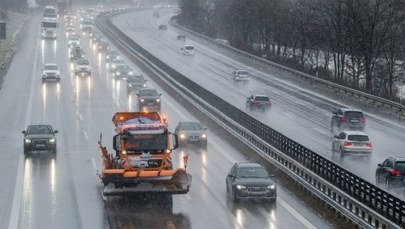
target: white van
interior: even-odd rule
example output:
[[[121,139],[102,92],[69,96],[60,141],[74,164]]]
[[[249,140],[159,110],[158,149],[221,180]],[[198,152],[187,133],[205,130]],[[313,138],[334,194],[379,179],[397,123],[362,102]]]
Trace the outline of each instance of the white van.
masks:
[[[194,55],[195,50],[194,46],[190,45],[185,45],[183,46],[185,47],[181,48],[183,55]]]

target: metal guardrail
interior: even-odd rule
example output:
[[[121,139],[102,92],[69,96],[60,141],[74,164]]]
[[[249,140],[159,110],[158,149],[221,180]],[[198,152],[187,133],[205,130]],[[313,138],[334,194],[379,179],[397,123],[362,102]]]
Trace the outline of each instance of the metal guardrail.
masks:
[[[142,58],[148,67],[160,72],[162,78],[180,93],[199,107],[209,112],[212,118],[220,121],[228,131],[236,135],[244,142],[254,149],[280,169],[353,222],[363,228],[379,228],[383,229],[394,228],[405,228],[405,202],[387,192],[346,170],[269,127],[210,92],[195,83],[152,55],[136,43],[123,32],[113,25],[110,20],[103,19],[107,21],[98,20],[97,25],[122,48],[135,58]]]
[[[256,56],[217,41],[216,40],[196,32],[185,27],[178,25],[174,17],[171,21],[171,24],[178,28],[208,41],[226,49],[239,55],[244,56],[282,71],[290,73],[315,83],[322,84],[330,88],[336,89],[345,93],[352,94],[353,96],[362,97],[368,100],[380,103],[383,106],[387,106],[392,109],[396,109],[399,114],[400,119],[402,112],[405,112],[405,106],[387,99],[383,98],[367,93],[347,87],[313,76],[299,71],[270,61]]]

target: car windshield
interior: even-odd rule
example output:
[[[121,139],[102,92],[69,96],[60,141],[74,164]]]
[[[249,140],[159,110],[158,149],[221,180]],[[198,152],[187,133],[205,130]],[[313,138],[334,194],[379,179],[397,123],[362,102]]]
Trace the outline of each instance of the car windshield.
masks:
[[[30,126],[27,131],[28,134],[51,134],[52,132],[51,128],[49,126],[41,125],[36,125],[34,126]]]
[[[180,127],[181,130],[200,130],[202,129],[200,124],[199,123],[191,122],[185,122],[187,123],[182,123]]]
[[[119,54],[115,51],[110,51],[106,54],[109,56],[116,56]]]
[[[255,99],[257,101],[262,101],[266,102],[269,101],[269,98],[265,96],[256,96]]]
[[[369,141],[369,137],[365,135],[349,135],[348,138],[348,140],[353,141]]]
[[[158,96],[158,92],[155,90],[142,90],[140,93],[141,96]]]
[[[354,118],[358,118],[363,117],[363,113],[358,111],[347,111],[346,113],[345,111],[345,116],[347,117]]]
[[[143,76],[139,75],[135,76],[133,76],[129,78],[129,81],[139,82],[143,82],[144,80]]]
[[[238,73],[240,75],[246,75],[249,73],[247,71],[239,70]]]
[[[239,168],[237,172],[237,177],[240,178],[265,178],[269,177],[267,171],[263,168]]]
[[[129,152],[127,153],[131,153],[131,151],[137,152],[142,151],[161,151],[165,150],[166,146],[166,135],[164,134],[138,134],[134,135],[128,136],[125,142],[125,149]]]
[[[89,61],[85,59],[81,59],[77,61],[77,64],[80,65],[89,65]]]
[[[47,70],[58,70],[58,66],[56,65],[45,65],[44,69]]]

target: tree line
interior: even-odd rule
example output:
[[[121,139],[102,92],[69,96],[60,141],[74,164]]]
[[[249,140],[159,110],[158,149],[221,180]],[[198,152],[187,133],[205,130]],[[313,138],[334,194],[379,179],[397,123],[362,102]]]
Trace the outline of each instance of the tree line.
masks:
[[[337,83],[396,101],[400,101],[403,96],[400,89],[405,83],[405,64],[404,59],[405,25],[404,0],[180,0],[181,13],[178,17],[178,23],[211,37],[228,40],[232,46],[265,58]]]

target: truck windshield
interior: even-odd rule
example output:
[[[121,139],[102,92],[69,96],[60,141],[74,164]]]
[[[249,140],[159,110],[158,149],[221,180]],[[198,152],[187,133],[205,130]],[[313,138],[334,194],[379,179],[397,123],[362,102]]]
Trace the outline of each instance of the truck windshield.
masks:
[[[127,137],[125,141],[125,150],[129,153],[138,153],[142,151],[146,151],[152,153],[159,153],[163,152],[166,148],[166,143],[167,143],[165,134],[139,134],[135,135],[132,135]]]

